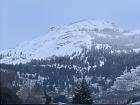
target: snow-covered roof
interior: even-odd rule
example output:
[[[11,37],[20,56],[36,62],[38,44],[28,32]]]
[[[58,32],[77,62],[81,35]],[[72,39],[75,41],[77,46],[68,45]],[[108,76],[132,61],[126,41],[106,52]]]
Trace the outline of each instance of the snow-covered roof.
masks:
[[[140,101],[136,102],[135,102],[130,105],[140,105]]]

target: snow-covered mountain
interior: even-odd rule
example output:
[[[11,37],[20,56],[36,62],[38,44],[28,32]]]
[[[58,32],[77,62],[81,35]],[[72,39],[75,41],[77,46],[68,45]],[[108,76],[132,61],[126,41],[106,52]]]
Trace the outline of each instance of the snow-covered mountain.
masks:
[[[24,97],[30,88],[37,88],[37,91],[41,90],[44,86],[51,96],[63,94],[67,97],[72,96],[75,87],[78,81],[85,77],[87,82],[91,85],[91,90],[93,90],[93,94],[96,101],[117,100],[118,103],[121,100],[125,100],[129,96],[139,94],[140,88],[140,31],[136,30],[130,31],[124,30],[112,23],[104,20],[98,20],[92,19],[90,20],[84,20],[69,24],[61,26],[55,27],[50,28],[46,34],[30,41],[26,41],[20,44],[16,47],[12,49],[0,49],[0,72],[2,77],[0,82],[1,82],[3,86],[7,86],[12,88],[16,88],[17,95]],[[7,65],[9,64],[20,64],[18,65]]]
[[[46,34],[30,41],[26,41],[22,43],[19,44],[16,48],[10,49],[0,50],[0,63],[13,64],[21,63],[25,63],[30,61],[33,59],[45,59],[54,55],[57,56],[71,55],[76,52],[80,52],[85,48],[89,49],[94,45],[96,49],[105,48],[105,49],[118,50],[118,51],[123,49],[124,51],[127,49],[132,49],[137,52],[139,52],[140,50],[140,31],[127,31],[122,29],[118,27],[113,23],[104,20],[100,20],[93,19],[89,20],[83,20],[69,24],[61,26],[55,27],[50,28]]]

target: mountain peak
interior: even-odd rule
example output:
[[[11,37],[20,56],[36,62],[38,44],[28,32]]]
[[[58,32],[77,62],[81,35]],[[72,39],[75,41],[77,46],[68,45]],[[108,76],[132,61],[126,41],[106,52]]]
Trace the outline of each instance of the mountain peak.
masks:
[[[124,33],[124,31],[116,26],[115,24],[105,20],[95,19],[87,19],[57,27],[51,27],[46,34],[30,41],[26,41],[22,43],[19,44],[16,48],[7,50],[0,51],[0,55],[6,55],[4,58],[0,59],[0,63],[8,63],[8,64],[12,62],[17,63],[21,62],[21,63],[30,61],[32,59],[45,59],[54,55],[57,56],[61,56],[70,55],[73,53],[77,52],[81,52],[83,48],[83,46],[89,49],[91,48],[93,41],[98,47],[100,44],[100,47],[104,47],[111,46],[109,48],[112,48],[112,46],[116,46],[123,47],[127,46],[128,47],[133,45],[134,49],[139,48],[140,43],[139,40],[139,36],[135,38],[136,39],[130,37],[132,36],[126,34],[132,34],[131,32],[127,33]]]
[[[66,24],[59,26],[55,27],[51,27],[49,30],[49,32],[52,31],[58,32],[71,31],[75,30],[75,31],[79,30],[77,31],[82,30],[94,30],[98,29],[96,30],[111,29],[120,31],[124,31],[123,30],[113,23],[109,21],[101,19],[85,19],[78,21],[70,23],[71,24]]]
[[[117,27],[115,24],[109,21],[101,19],[84,19],[76,22],[74,22],[68,25],[87,25],[100,26],[104,26],[105,24],[106,28],[108,26],[113,27]]]
[[[109,29],[118,28],[115,24],[106,20],[98,19],[85,19],[80,21],[79,21],[72,24],[70,25],[75,26],[77,26],[81,27],[79,26],[86,28],[90,28],[91,29],[96,28],[100,29],[109,28]]]

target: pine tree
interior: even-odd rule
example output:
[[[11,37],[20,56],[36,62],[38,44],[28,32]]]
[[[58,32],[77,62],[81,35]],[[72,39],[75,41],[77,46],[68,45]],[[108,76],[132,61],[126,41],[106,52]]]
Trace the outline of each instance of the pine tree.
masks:
[[[45,90],[44,91],[45,98],[46,100],[45,105],[49,105],[52,100],[50,96],[49,96]]]
[[[78,85],[75,90],[73,99],[73,103],[76,104],[86,104],[91,105],[92,104],[92,100],[91,93],[89,86],[84,78]]]

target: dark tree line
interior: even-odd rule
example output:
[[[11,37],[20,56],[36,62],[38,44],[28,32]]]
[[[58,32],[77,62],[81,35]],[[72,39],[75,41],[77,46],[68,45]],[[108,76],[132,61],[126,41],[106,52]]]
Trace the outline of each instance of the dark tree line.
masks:
[[[23,78],[27,78],[33,80],[38,80],[40,76],[46,78],[44,82],[45,87],[48,91],[50,95],[53,91],[55,94],[55,88],[59,89],[58,90],[58,94],[62,92],[66,89],[67,89],[68,94],[72,94],[76,85],[75,78],[88,77],[92,77],[90,84],[98,83],[101,87],[102,85],[102,90],[105,91],[113,84],[116,78],[117,77],[121,75],[125,70],[129,72],[131,68],[135,68],[136,66],[140,65],[140,53],[136,53],[132,51],[128,53],[109,53],[108,51],[104,50],[97,50],[93,49],[89,51],[85,50],[81,53],[77,54],[77,56],[74,56],[76,53],[71,56],[55,57],[55,56],[50,60],[33,60],[30,62],[26,64],[9,65],[5,64],[0,64],[0,71],[2,75],[0,76],[2,77],[0,81],[1,81],[2,85],[5,86],[9,87],[12,89],[18,90],[19,89],[18,84],[14,86],[12,84],[14,80],[17,83],[21,82],[22,84],[22,80],[20,80],[17,74],[18,71]],[[94,90],[95,94],[96,92],[98,93],[99,92],[99,88],[92,87],[90,91]],[[104,65],[100,66],[100,61],[104,61]],[[25,75],[28,73],[29,74],[37,74],[34,76],[30,75],[30,76]],[[108,79],[112,80],[108,83],[106,83],[106,82]],[[38,85],[38,89],[41,89],[42,86]],[[98,77],[104,77],[99,80]],[[80,68],[79,69],[75,68],[75,66]],[[89,65],[91,67],[88,69]],[[96,67],[93,66],[97,65],[96,66]]]
[[[22,102],[18,97],[15,92],[10,89],[6,87],[0,87],[0,102],[1,100],[0,104],[21,104]]]

